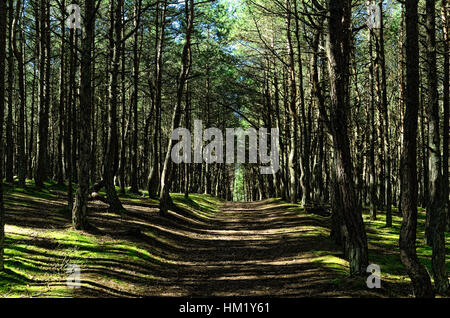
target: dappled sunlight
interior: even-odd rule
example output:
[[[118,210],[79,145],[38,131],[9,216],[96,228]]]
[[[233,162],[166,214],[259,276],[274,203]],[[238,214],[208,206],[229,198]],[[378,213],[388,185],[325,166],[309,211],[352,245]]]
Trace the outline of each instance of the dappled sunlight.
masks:
[[[233,296],[244,295],[297,297],[302,296],[333,297],[350,297],[360,295],[381,297],[378,292],[366,292],[364,283],[348,278],[349,267],[340,250],[330,239],[329,217],[307,214],[302,207],[274,199],[250,203],[230,203],[202,195],[192,195],[186,200],[183,194],[172,194],[177,206],[165,217],[161,217],[154,202],[134,197],[123,201],[125,210],[119,214],[108,212],[108,206],[100,202],[90,202],[88,220],[96,230],[87,232],[72,230],[70,213],[59,198],[26,197],[18,206],[15,192],[6,202],[9,206],[6,229],[6,271],[1,274],[0,292],[2,296],[14,297],[26,295],[30,297],[123,297],[158,296]],[[371,258],[384,269],[383,280],[392,285],[396,293],[404,294],[404,288],[397,287],[399,279],[406,285],[407,279],[398,256],[391,247],[398,241],[399,216],[394,216],[394,227],[390,229],[382,228],[383,220],[366,222]],[[67,267],[72,263],[81,267],[81,289],[67,288]],[[419,244],[419,255],[430,259],[430,250]]]
[[[259,205],[235,206],[207,196],[193,195],[187,200],[181,195],[174,194],[174,200],[180,206],[166,218],[162,218],[152,202],[147,203],[142,199],[123,200],[126,212],[120,214],[110,213],[104,204],[96,202],[91,204],[89,220],[101,232],[93,234],[70,230],[70,215],[59,198],[24,197],[20,194],[13,194],[8,216],[10,221],[6,228],[7,237],[6,264],[9,275],[2,274],[6,280],[1,286],[2,294],[12,296],[25,294],[31,297],[103,296],[176,295],[208,295],[208,290],[217,289],[215,294],[227,293],[223,288],[236,288],[227,284],[218,289],[212,286],[221,282],[234,282],[243,285],[242,291],[248,291],[251,286],[268,285],[255,294],[264,295],[282,293],[282,286],[296,279],[304,278],[313,272],[321,277],[317,282],[325,283],[329,281],[319,267],[307,268],[314,256],[307,247],[309,238],[320,238],[327,230],[311,224],[307,218],[303,219],[293,212],[279,209],[278,205],[266,206],[266,202]],[[81,268],[81,289],[70,289],[65,284],[67,264],[78,264]],[[22,206],[15,209],[14,205],[20,198]],[[21,275],[14,280],[14,275]]]

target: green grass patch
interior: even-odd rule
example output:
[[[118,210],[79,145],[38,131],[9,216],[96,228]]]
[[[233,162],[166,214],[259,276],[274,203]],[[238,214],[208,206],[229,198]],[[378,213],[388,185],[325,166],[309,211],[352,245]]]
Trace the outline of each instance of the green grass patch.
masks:
[[[205,218],[210,218],[214,216],[220,209],[223,203],[223,200],[209,195],[201,194],[189,194],[189,198],[185,198],[184,194],[178,193],[172,193],[171,196],[172,199],[175,204],[188,209],[195,214],[200,217]]]
[[[129,275],[134,275],[133,270],[128,273],[126,269],[117,270],[122,263],[135,264],[132,266],[145,268],[147,263],[171,263],[173,262],[153,254],[146,249],[128,241],[118,240],[102,237],[97,237],[68,229],[64,230],[34,230],[13,226],[7,226],[5,256],[5,271],[0,273],[0,297],[21,297],[25,295],[32,297],[69,297],[73,296],[74,289],[67,287],[68,265],[79,265],[81,270],[81,286],[92,287],[88,282],[96,280],[95,274],[88,274],[92,272],[98,273],[102,279],[108,279],[124,287],[130,284],[129,280],[123,272]],[[156,278],[149,274],[140,273],[139,278],[145,280],[151,280]]]

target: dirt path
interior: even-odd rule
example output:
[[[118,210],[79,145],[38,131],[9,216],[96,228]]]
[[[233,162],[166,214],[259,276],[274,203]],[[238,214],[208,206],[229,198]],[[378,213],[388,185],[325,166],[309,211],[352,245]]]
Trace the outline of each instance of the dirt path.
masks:
[[[153,295],[161,293],[182,296],[281,296],[286,297],[320,296],[327,297],[353,295],[352,291],[340,289],[333,280],[343,277],[343,273],[336,272],[324,266],[313,251],[324,250],[333,253],[338,251],[329,251],[330,243],[325,236],[317,235],[318,230],[328,231],[314,217],[300,216],[295,212],[273,203],[263,202],[254,203],[226,203],[218,214],[209,223],[197,222],[188,229],[189,233],[185,239],[179,240],[180,247],[173,256],[178,260],[178,264],[172,268],[176,273],[176,278],[172,277],[162,285],[151,287],[148,294]]]
[[[206,296],[343,297],[383,297],[383,291],[375,292],[366,288],[364,278],[350,279],[346,262],[341,257],[339,249],[329,239],[328,218],[303,213],[298,206],[290,205],[275,199],[251,203],[224,203],[218,213],[212,213],[193,201],[185,206],[194,205],[193,210],[179,207],[164,217],[159,216],[157,205],[144,200],[124,201],[125,213],[119,215],[108,212],[108,207],[101,203],[90,203],[89,221],[99,231],[95,233],[71,233],[71,213],[61,212],[65,204],[64,200],[37,199],[31,200],[21,197],[14,197],[16,203],[19,198],[22,206],[10,206],[7,223],[17,235],[12,244],[22,244],[15,249],[26,253],[26,260],[46,264],[45,271],[51,272],[66,262],[74,260],[81,264],[81,288],[70,290],[70,297],[118,297],[175,296],[199,297]],[[59,279],[25,278],[28,284],[37,286],[55,286],[65,292],[66,278],[63,271]],[[45,297],[59,294],[55,291],[42,292],[40,287],[38,295]],[[218,202],[210,201],[208,206],[214,206]]]

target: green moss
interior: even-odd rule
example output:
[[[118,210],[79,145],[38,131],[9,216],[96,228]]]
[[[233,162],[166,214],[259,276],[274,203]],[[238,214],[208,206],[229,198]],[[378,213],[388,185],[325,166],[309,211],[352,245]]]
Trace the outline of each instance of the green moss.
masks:
[[[210,218],[214,216],[220,209],[223,203],[221,199],[208,195],[200,194],[189,194],[189,198],[185,198],[184,194],[176,193],[172,193],[171,196],[172,199],[175,204],[188,209],[195,214],[200,217],[205,218]]]
[[[57,221],[62,227],[48,229],[7,224],[6,228],[5,253],[5,271],[0,274],[0,296],[13,297],[73,297],[76,290],[66,286],[67,266],[78,264],[81,269],[81,287],[98,290],[100,282],[107,286],[114,285],[117,290],[134,290],[130,286],[132,280],[138,275],[138,279],[149,284],[156,279],[162,279],[155,276],[149,269],[157,264],[165,266],[176,264],[179,260],[168,257],[169,253],[149,249],[147,245],[123,239],[119,240],[106,236],[97,236],[73,230],[70,223],[71,212],[65,204],[55,199],[64,194],[68,187],[62,187],[53,182],[47,182],[42,190],[37,188],[28,180],[25,188],[8,185],[4,186],[6,190],[5,200],[8,212],[21,217],[26,222],[29,211],[33,212],[33,218],[37,218],[43,206],[51,207],[50,215],[45,216],[48,220]],[[184,195],[174,193],[173,197],[175,203],[188,209],[198,216],[204,218],[212,217],[218,210],[223,201],[210,196],[195,194],[190,195],[189,199],[184,199]],[[125,203],[150,204],[159,202],[139,195],[133,194],[128,191],[119,198]],[[162,237],[149,230],[143,233],[166,246],[180,248],[182,247],[168,237]],[[110,286],[104,290],[110,291]]]
[[[170,248],[181,248],[180,244],[169,237],[159,235],[157,231],[148,230],[142,233],[166,248],[155,247],[128,239],[117,239],[107,236],[97,236],[72,230],[70,222],[71,212],[60,198],[66,194],[67,187],[57,185],[54,181],[47,182],[42,189],[37,189],[32,181],[27,180],[26,186],[22,188],[12,185],[5,184],[5,204],[9,213],[24,220],[23,226],[9,224],[6,226],[5,271],[0,274],[0,296],[15,297],[29,296],[50,297],[72,297],[76,290],[66,287],[67,265],[78,264],[82,270],[82,286],[93,289],[102,283],[106,286],[114,285],[119,290],[133,290],[136,286],[130,287],[130,278],[136,277],[148,284],[160,279],[152,273],[151,268],[156,265],[169,266],[176,266],[179,261],[174,254],[170,254]],[[385,228],[385,213],[380,210],[378,220],[370,220],[368,210],[364,208],[363,215],[365,222],[369,247],[369,260],[381,267],[382,279],[396,284],[405,285],[410,281],[400,261],[398,243],[402,216],[393,208],[393,227]],[[331,283],[336,284],[345,284],[351,288],[361,286],[356,280],[348,279],[348,262],[342,258],[340,249],[329,237],[329,218],[306,213],[302,205],[289,203],[278,199],[269,199],[267,207],[288,210],[311,222],[305,229],[304,236],[320,242],[312,253],[311,261],[335,272],[336,276]],[[199,218],[207,220],[213,217],[223,204],[223,200],[207,195],[191,193],[187,199],[183,194],[175,193],[170,195],[176,205],[190,211]],[[431,270],[431,248],[423,244],[426,212],[423,208],[418,211],[418,228],[417,251],[420,260]],[[50,215],[45,215],[45,219],[58,222],[58,228],[40,228],[26,225],[28,213],[33,212],[32,218],[37,218],[43,206]],[[125,204],[154,205],[158,204],[158,200],[149,200],[146,190],[142,195],[130,193],[128,189],[120,198]],[[450,255],[447,255],[447,266],[450,273]],[[450,248],[450,236],[447,234],[447,248]]]
[[[364,211],[364,216],[370,252],[369,259],[380,266],[382,273],[382,278],[394,282],[404,282],[409,280],[409,279],[401,262],[399,252],[399,239],[402,217],[397,213],[395,208],[392,219],[392,228],[385,227],[385,215],[381,210],[378,214],[378,220],[373,221],[369,220],[368,211]],[[418,208],[418,216],[417,239],[416,243],[419,260],[426,266],[431,274],[431,261],[432,249],[424,244],[424,232],[426,215],[426,211],[422,208]],[[447,253],[446,258],[447,271],[450,272],[450,255]],[[450,248],[450,236],[446,234],[446,243],[447,249]]]
[[[84,281],[92,277],[84,277],[82,272],[99,271],[102,279],[107,278],[122,286],[128,285],[127,276],[112,272],[108,264],[115,264],[119,262],[140,264],[144,267],[146,262],[171,263],[171,261],[155,255],[144,248],[123,240],[114,240],[102,237],[101,239],[94,236],[71,230],[42,230],[36,231],[8,225],[7,230],[5,254],[5,264],[6,270],[0,274],[0,296],[19,297],[24,295],[35,296],[39,295],[47,297],[51,294],[52,297],[66,297],[71,296],[74,290],[65,285],[67,265],[80,265],[82,286],[89,287],[89,283]],[[141,279],[155,279],[152,275],[140,274]]]

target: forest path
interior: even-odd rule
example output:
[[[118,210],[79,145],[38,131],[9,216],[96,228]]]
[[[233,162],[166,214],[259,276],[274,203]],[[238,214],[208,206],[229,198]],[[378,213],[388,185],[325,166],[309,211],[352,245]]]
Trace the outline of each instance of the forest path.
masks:
[[[175,258],[179,260],[176,269],[176,278],[165,281],[165,294],[181,296],[264,296],[303,297],[305,296],[326,297],[352,295],[351,291],[344,291],[336,285],[336,280],[345,279],[345,267],[341,271],[331,270],[332,266],[338,267],[342,264],[322,263],[321,255],[339,254],[339,251],[334,250],[328,236],[328,230],[321,220],[312,215],[300,215],[297,211],[288,209],[282,204],[273,200],[250,203],[225,203],[219,212],[208,222],[196,222],[196,226],[190,228],[189,239],[180,240],[179,244],[183,247],[177,251]],[[159,292],[150,287],[152,295]],[[339,258],[333,257],[339,262]]]
[[[329,217],[308,214],[298,205],[289,204],[278,199],[247,203],[223,202],[210,196],[193,195],[187,200],[182,194],[175,195],[177,206],[164,216],[160,216],[157,202],[141,198],[124,198],[123,203],[126,210],[119,214],[110,212],[107,205],[98,201],[91,201],[88,219],[94,230],[89,232],[73,231],[71,223],[71,213],[66,207],[67,202],[63,192],[46,193],[34,192],[30,189],[25,193],[7,193],[7,265],[11,269],[3,286],[3,293],[40,297],[118,297],[178,296],[193,297],[224,296],[325,297],[383,297],[382,291],[368,290],[365,283],[365,277],[348,278],[348,263],[342,259],[341,251],[333,243],[329,237]],[[80,288],[67,288],[66,264],[79,264],[81,272]]]

